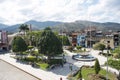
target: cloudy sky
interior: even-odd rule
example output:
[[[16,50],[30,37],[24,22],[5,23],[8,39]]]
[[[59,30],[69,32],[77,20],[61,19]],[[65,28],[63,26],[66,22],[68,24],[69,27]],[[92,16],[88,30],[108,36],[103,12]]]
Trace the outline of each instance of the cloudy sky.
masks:
[[[120,0],[0,0],[0,23],[2,23],[6,24],[11,25],[15,24],[20,23],[31,20],[44,21],[49,21],[47,20],[54,21],[71,22],[72,22],[76,20],[89,20],[99,22],[119,22],[120,24]]]

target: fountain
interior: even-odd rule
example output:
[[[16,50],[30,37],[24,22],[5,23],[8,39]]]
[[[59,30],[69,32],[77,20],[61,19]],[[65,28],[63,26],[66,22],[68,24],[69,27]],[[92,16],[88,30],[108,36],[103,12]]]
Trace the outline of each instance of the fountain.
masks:
[[[72,59],[82,61],[94,61],[96,58],[91,55],[87,53],[82,53],[80,54],[81,53],[74,55],[73,54]]]

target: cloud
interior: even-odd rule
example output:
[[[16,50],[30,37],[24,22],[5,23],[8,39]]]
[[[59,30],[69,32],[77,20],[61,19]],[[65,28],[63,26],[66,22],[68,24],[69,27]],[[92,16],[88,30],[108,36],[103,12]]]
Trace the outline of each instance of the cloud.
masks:
[[[116,14],[120,12],[120,4],[119,6],[120,2],[119,0],[103,0],[105,1],[101,0],[96,4],[91,6],[90,6],[88,10],[88,13],[91,18],[91,21],[93,19],[97,21],[105,22],[112,21],[120,22],[120,20],[119,20],[115,17],[119,15]],[[97,16],[99,17],[97,18],[92,18],[96,16]]]
[[[0,0],[0,19],[1,23],[8,24],[15,24],[24,22],[30,20],[45,21],[51,20],[54,21],[62,21],[69,22],[77,20],[89,20],[103,22],[113,21],[120,22],[120,20],[118,18],[120,15],[117,13],[120,13],[120,1],[118,0],[16,0],[12,1],[8,0]]]

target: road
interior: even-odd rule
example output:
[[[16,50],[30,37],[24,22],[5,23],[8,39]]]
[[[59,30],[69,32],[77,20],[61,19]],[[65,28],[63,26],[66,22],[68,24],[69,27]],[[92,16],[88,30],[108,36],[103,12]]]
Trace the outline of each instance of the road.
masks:
[[[38,79],[26,73],[11,65],[1,60],[0,61],[0,80],[38,80]]]

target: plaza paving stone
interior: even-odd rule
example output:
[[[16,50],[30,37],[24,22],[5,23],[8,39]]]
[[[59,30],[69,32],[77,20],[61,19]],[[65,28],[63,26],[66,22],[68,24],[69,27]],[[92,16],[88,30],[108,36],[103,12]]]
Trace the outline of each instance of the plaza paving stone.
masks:
[[[0,80],[38,80],[38,79],[28,74],[13,66],[1,60],[0,61]]]

